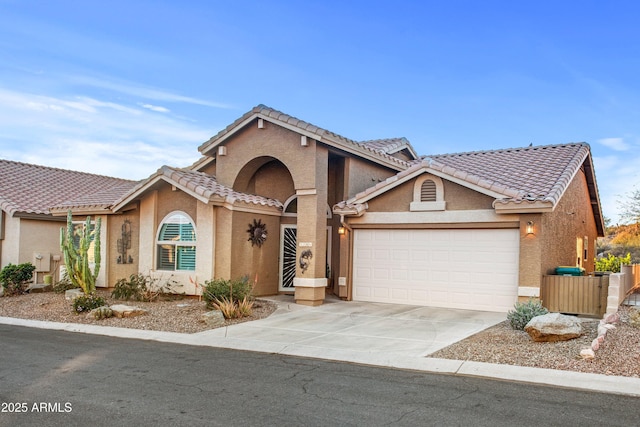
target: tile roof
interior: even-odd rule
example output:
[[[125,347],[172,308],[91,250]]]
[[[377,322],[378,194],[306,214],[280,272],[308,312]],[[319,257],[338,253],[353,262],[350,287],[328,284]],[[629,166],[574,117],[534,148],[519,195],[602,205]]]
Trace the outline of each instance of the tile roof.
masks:
[[[380,162],[393,165],[399,170],[403,169],[409,166],[408,162],[388,154],[388,144],[397,144],[401,139],[411,148],[409,141],[404,138],[389,139],[386,145],[382,140],[359,142],[345,137],[261,104],[246,113],[206,142],[200,145],[197,149],[203,154],[215,147],[249,120],[255,117],[261,117],[288,127],[292,127],[324,143],[328,143],[340,148],[365,156],[373,155],[373,158]]]
[[[571,143],[560,145],[534,146],[529,147],[428,156],[424,160],[430,159],[431,167],[463,180],[504,194],[506,196],[499,202],[505,202],[509,200],[548,201],[556,205],[573,177],[591,151],[587,143]]]
[[[410,143],[405,137],[401,137],[397,138],[378,139],[358,142],[363,145],[380,151],[387,154],[392,154],[402,150],[407,149],[410,153],[416,157],[418,157]]]
[[[12,216],[16,214],[38,214],[49,215],[52,207],[59,206],[74,206],[80,201],[89,205],[105,207],[110,205],[123,194],[132,188],[137,182],[121,179],[98,175],[0,159],[0,208]]]
[[[234,203],[237,201],[249,204],[273,207],[278,209],[282,209],[283,205],[280,201],[261,196],[244,193],[236,191],[217,182],[216,178],[201,172],[180,168],[171,167],[164,165],[155,174],[140,183],[129,192],[114,203],[114,206],[119,204],[132,197],[145,191],[146,187],[159,179],[163,179],[209,201],[221,200],[227,203]]]
[[[357,194],[350,199],[335,206],[338,210],[352,210],[356,204],[365,202],[376,195],[394,187],[422,169],[429,169],[450,178],[493,193],[498,196],[496,202],[500,204],[530,202],[546,202],[554,206],[560,199],[575,174],[591,154],[587,143],[570,143],[572,144],[542,146],[424,156],[421,160],[413,161],[411,167]],[[597,190],[594,186],[594,197],[598,199]]]

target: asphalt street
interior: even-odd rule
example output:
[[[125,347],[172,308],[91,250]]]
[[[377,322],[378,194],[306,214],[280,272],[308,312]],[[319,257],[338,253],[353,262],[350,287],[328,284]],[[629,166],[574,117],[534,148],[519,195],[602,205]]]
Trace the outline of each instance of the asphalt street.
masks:
[[[278,355],[100,336],[4,325],[0,325],[0,426],[147,425],[166,426],[230,425],[235,426],[380,426],[384,425],[431,426],[510,426],[637,425],[640,414],[638,398],[492,380],[391,369]]]

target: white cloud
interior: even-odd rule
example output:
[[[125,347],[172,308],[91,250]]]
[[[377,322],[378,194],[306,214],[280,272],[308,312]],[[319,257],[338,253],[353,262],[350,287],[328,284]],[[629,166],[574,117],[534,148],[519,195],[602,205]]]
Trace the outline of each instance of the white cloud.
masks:
[[[197,147],[215,133],[217,129],[200,127],[186,119],[156,114],[155,110],[105,101],[88,97],[65,98],[30,94],[0,88],[0,158],[77,170],[124,178],[137,179],[146,178],[164,164],[175,166],[188,166],[200,157]]]
[[[93,77],[76,75],[74,76],[66,76],[69,83],[76,84],[83,84],[89,86],[110,90],[124,94],[149,99],[170,102],[185,103],[205,106],[223,109],[232,109],[233,107],[227,104],[200,99],[176,94],[162,89],[147,87],[138,84],[127,82],[119,82],[111,81],[105,78],[101,79]]]
[[[170,110],[164,107],[152,105],[150,104],[138,104],[144,108],[154,111],[159,112],[166,113],[170,112]]]
[[[603,145],[616,151],[625,151],[630,150],[631,146],[625,142],[623,138],[604,138],[597,141],[597,142]]]

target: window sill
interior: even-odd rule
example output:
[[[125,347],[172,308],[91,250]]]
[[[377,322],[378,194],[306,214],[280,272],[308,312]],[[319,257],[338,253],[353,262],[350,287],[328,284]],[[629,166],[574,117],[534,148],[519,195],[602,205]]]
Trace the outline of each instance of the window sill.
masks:
[[[437,201],[433,202],[410,202],[410,211],[444,211],[446,206],[446,201]]]

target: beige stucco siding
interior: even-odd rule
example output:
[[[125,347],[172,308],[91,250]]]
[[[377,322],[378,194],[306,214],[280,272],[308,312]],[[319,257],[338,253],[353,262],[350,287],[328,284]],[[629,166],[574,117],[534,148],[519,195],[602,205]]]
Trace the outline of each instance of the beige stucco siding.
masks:
[[[344,182],[344,187],[345,199],[350,198],[363,191],[396,174],[397,172],[359,158],[345,158],[345,172],[346,178]]]
[[[444,199],[446,202],[446,210],[466,210],[489,209],[493,209],[492,203],[495,199],[491,197],[449,181],[443,179],[444,193]]]
[[[2,240],[1,263],[0,267],[3,267],[9,264],[20,264],[20,218],[16,218],[5,214],[4,217],[4,239]]]
[[[249,180],[262,165],[276,158],[282,162],[291,175],[296,189],[315,188],[314,175],[309,173],[309,167],[315,163],[315,141],[309,138],[307,147],[301,146],[300,135],[296,133],[265,121],[265,129],[258,129],[256,123],[252,123],[235,133],[232,138],[225,143],[227,154],[223,156],[218,155],[216,161],[216,177],[219,183],[240,191],[245,191],[249,184]],[[244,176],[247,183],[241,182]]]
[[[172,190],[172,187],[168,184],[164,184],[158,192],[157,213],[157,218],[156,229],[166,216],[175,211],[181,211],[189,215],[195,223],[196,217],[196,212],[197,200],[192,196],[180,190]]]
[[[446,210],[450,211],[455,210],[471,210],[488,209],[493,210],[492,205],[494,200],[492,197],[482,194],[449,181],[443,180],[444,193],[443,196],[446,203]],[[410,210],[410,203],[413,202],[414,190],[417,178],[403,183],[392,189],[372,199],[368,203],[369,207],[368,212],[405,212]]]
[[[111,215],[106,218],[108,237],[106,244],[108,257],[106,265],[108,269],[107,276],[107,283],[109,287],[113,287],[118,280],[128,278],[132,275],[138,273],[139,259],[140,217],[139,210],[131,210],[122,215]],[[123,239],[123,226],[125,232],[130,229],[130,247],[126,252],[126,256],[123,260],[118,250],[119,244],[119,240]],[[125,226],[125,220],[129,220],[129,225]],[[129,256],[132,262],[129,264]],[[121,258],[119,263],[118,261],[119,256]]]
[[[65,222],[47,220],[43,221],[5,216],[5,232],[2,244],[2,268],[8,264],[19,264],[28,262],[34,264],[37,270],[47,270],[37,272],[37,281],[42,282],[43,274],[54,273],[60,264],[53,262],[52,256],[61,254],[59,240],[60,228],[65,226]],[[39,261],[33,258],[35,253],[49,256],[48,260]]]
[[[244,191],[250,194],[255,194],[275,199],[284,202],[291,196],[295,194],[295,190],[292,178],[287,169],[280,161],[271,161],[258,169],[249,182],[249,187]]]
[[[255,295],[272,295],[278,293],[278,270],[279,236],[280,230],[278,217],[266,215],[259,215],[241,212],[233,212],[232,226],[218,234],[220,238],[231,242],[231,262],[230,275],[223,278],[235,279],[247,276],[250,282],[255,285],[254,291]],[[261,247],[252,244],[248,239],[249,235],[247,231],[254,220],[259,220],[266,225],[267,233],[267,238]]]
[[[542,222],[542,231],[544,238],[542,244],[543,262],[541,266],[541,274],[552,274],[556,267],[563,265],[573,266],[577,264],[576,238],[588,237],[588,254],[583,266],[588,273],[594,271],[595,243],[597,236],[597,231],[590,201],[586,179],[583,172],[579,171],[570,184],[554,212],[544,215]]]

